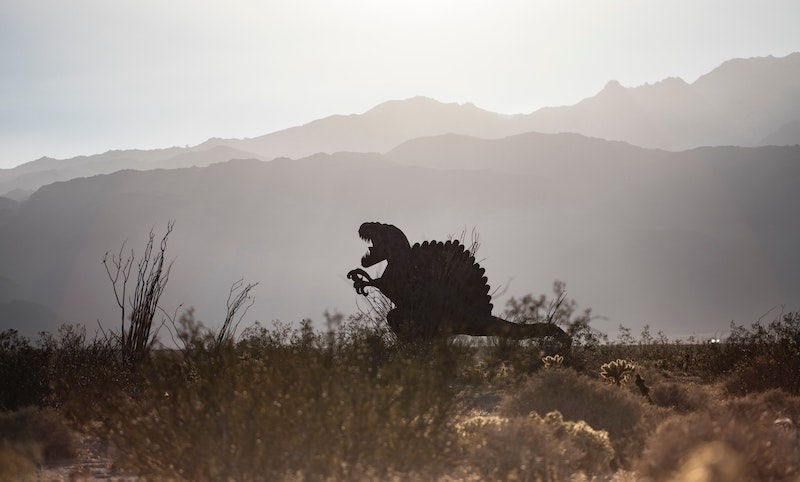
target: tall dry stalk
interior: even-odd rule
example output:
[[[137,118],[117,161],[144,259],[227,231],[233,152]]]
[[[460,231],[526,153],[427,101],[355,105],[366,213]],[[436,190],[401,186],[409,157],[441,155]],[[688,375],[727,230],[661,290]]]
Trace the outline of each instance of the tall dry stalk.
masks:
[[[160,298],[168,282],[172,261],[165,265],[165,255],[168,238],[173,229],[174,221],[170,221],[158,247],[154,244],[156,240],[155,231],[151,229],[143,254],[137,264],[136,281],[132,296],[128,296],[128,285],[135,260],[135,255],[132,248],[129,255],[123,258],[124,242],[117,255],[112,254],[109,260],[109,252],[104,255],[103,262],[112,285],[116,301],[121,311],[121,323],[120,332],[118,336],[122,363],[128,367],[134,367],[146,357],[157,337],[158,329],[153,330],[153,322]],[[128,308],[130,311],[129,320],[126,324]]]

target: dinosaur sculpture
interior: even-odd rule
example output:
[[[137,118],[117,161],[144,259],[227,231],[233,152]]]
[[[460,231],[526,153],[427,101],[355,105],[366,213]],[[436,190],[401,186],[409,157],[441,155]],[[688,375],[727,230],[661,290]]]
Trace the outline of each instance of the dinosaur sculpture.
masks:
[[[465,247],[457,241],[416,243],[412,247],[402,230],[392,225],[367,221],[359,227],[359,237],[373,244],[360,262],[365,269],[384,260],[388,262],[381,278],[372,279],[362,268],[354,269],[347,274],[358,294],[366,295],[365,289],[371,287],[379,290],[394,303],[395,308],[388,313],[387,322],[398,338],[405,341],[426,340],[449,335],[495,336],[517,339],[552,337],[567,348],[571,345],[571,337],[553,323],[516,324],[491,315],[492,307],[485,271]]]

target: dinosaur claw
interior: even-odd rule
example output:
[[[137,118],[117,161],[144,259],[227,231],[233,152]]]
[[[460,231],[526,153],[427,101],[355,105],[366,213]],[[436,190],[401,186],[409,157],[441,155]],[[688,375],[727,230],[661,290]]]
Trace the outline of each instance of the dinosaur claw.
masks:
[[[347,278],[353,281],[353,285],[357,293],[361,295],[366,295],[365,288],[371,284],[372,280],[363,270],[359,269],[354,269],[347,273]]]

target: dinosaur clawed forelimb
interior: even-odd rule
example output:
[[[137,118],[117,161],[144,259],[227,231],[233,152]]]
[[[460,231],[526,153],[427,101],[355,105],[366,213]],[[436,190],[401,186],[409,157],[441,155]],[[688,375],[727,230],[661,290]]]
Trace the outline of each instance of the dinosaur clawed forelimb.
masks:
[[[347,278],[353,280],[353,285],[357,293],[362,295],[366,295],[365,290],[366,287],[375,287],[375,280],[371,278],[367,272],[360,268],[357,268],[347,273]]]

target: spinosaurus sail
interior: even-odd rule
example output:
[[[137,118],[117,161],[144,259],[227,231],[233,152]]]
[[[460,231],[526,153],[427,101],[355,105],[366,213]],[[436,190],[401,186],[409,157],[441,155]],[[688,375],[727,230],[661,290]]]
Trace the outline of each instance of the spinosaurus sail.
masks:
[[[449,335],[495,336],[517,339],[552,337],[568,349],[572,339],[560,328],[552,323],[516,324],[491,315],[492,305],[485,270],[479,266],[469,251],[457,241],[416,243],[412,247],[403,231],[392,225],[368,221],[359,227],[360,238],[373,244],[360,262],[365,269],[382,261],[388,261],[382,277],[373,279],[361,268],[350,271],[346,276],[351,279],[357,293],[364,294],[367,287],[378,289],[395,304],[395,308],[388,313],[387,320],[394,333],[402,340],[426,340]]]

